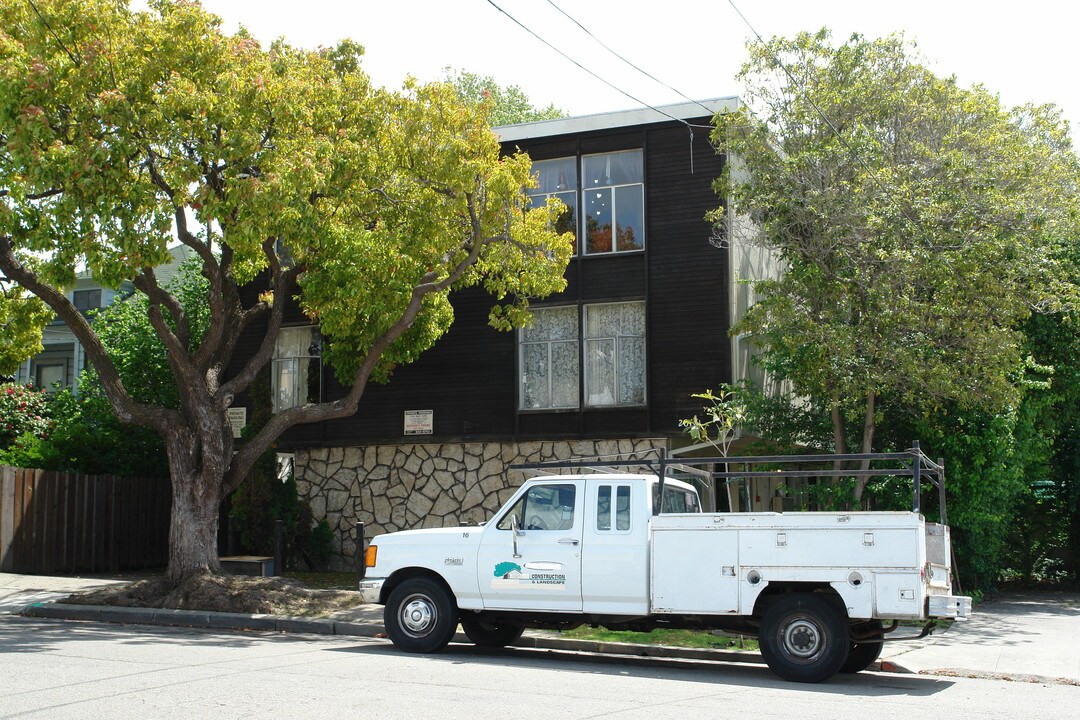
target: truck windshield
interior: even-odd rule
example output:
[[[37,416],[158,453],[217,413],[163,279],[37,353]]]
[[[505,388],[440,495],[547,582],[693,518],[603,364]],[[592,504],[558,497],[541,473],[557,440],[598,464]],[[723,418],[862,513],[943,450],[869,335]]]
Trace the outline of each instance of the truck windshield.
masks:
[[[700,513],[701,509],[698,497],[694,491],[665,484],[664,493],[664,501],[662,511],[666,513]],[[653,486],[653,501],[654,507],[658,507],[659,497],[659,484]]]

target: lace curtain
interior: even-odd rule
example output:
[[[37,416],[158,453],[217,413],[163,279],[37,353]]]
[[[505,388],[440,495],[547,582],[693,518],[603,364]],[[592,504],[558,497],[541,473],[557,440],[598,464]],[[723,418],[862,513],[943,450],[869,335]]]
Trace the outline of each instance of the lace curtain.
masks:
[[[521,403],[523,409],[564,408],[574,408],[578,406],[579,367],[578,360],[578,333],[577,312],[575,307],[534,309],[532,326],[521,330]]]
[[[643,302],[586,306],[585,327],[586,398],[589,406],[641,405],[645,403],[645,307]]]
[[[312,326],[282,328],[276,342],[273,363],[272,389],[274,413],[288,408],[306,404],[316,387],[312,388],[313,382],[317,382],[317,375],[319,359],[319,340]]]

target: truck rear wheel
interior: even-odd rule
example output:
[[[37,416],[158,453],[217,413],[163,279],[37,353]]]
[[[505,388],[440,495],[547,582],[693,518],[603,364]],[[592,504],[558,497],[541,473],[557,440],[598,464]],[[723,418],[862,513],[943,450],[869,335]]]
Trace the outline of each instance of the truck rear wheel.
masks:
[[[812,683],[824,681],[839,671],[847,659],[849,642],[846,617],[822,596],[809,593],[792,593],[778,598],[764,613],[760,627],[759,640],[761,654],[771,669],[782,678],[790,681]]]
[[[847,659],[841,667],[840,673],[856,673],[866,669],[877,660],[883,650],[883,642],[851,642]],[[852,628],[853,633],[869,640],[878,640],[884,637],[882,630],[882,624],[880,620],[872,620],[862,623]]]
[[[419,577],[404,581],[391,592],[384,610],[384,622],[388,635],[396,647],[408,652],[423,653],[437,652],[447,645],[455,633],[458,620],[456,604],[448,591],[439,583],[429,578]]]
[[[507,646],[517,641],[523,633],[525,627],[509,624],[488,622],[474,617],[462,616],[459,621],[466,636],[477,646],[494,648]]]

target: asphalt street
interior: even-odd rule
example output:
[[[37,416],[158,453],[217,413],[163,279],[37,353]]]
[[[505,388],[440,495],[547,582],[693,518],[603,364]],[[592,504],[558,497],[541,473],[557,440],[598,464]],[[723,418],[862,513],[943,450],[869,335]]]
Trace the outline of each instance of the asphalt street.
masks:
[[[977,605],[971,619],[919,641],[886,643],[878,669],[901,673],[998,678],[1019,681],[1047,681],[1080,686],[1080,593],[1004,593]],[[31,612],[50,617],[130,623],[150,623],[213,628],[255,629],[357,636],[372,636],[382,632],[382,607],[369,604],[322,619],[245,616],[228,613],[185,613],[177,611],[67,607],[55,603],[71,593],[131,580],[109,578],[47,577],[0,573],[0,613]],[[635,646],[597,645],[559,639],[548,634],[528,632],[521,641],[534,647],[689,658],[708,658],[738,662],[761,662],[760,655],[740,656],[718,651],[691,651]]]
[[[0,718],[125,718],[129,717],[238,718],[263,717],[400,719],[503,717],[634,720],[711,718],[737,713],[743,717],[817,720],[872,717],[876,720],[908,720],[912,717],[1001,718],[1074,718],[1080,689],[1072,685],[877,673],[844,676],[816,686],[783,682],[760,664],[617,657],[519,648],[485,652],[469,645],[452,645],[443,654],[428,656],[403,654],[382,639],[255,632],[236,633],[193,629],[61,621],[5,616],[0,617]]]

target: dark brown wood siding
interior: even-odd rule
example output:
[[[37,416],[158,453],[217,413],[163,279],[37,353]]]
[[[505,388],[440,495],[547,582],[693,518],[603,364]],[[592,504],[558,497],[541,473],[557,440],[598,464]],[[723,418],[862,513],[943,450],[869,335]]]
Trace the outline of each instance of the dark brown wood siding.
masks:
[[[645,299],[647,306],[647,407],[640,408],[543,412],[518,412],[516,333],[497,332],[487,325],[487,314],[494,300],[480,289],[454,293],[455,321],[448,333],[413,364],[396,369],[387,385],[369,385],[355,417],[292,429],[279,444],[279,449],[316,445],[346,445],[379,442],[652,436],[678,436],[678,420],[700,411],[700,404],[689,395],[730,380],[730,342],[727,335],[728,317],[727,253],[710,243],[711,228],[703,216],[718,205],[711,186],[723,165],[708,143],[708,129],[695,127],[693,143],[686,125],[668,123],[639,128],[519,142],[504,148],[510,153],[517,147],[538,159],[640,148],[645,148],[646,248],[644,252],[573,258],[567,272],[568,288],[563,292],[538,302],[536,306]],[[406,410],[433,410],[434,436],[405,437],[403,425]],[[256,328],[241,340],[239,356],[251,355],[264,332]],[[327,369],[323,388],[327,398],[339,397],[344,392]],[[290,313],[290,320],[301,321],[299,313]],[[705,117],[693,123],[708,124]]]

